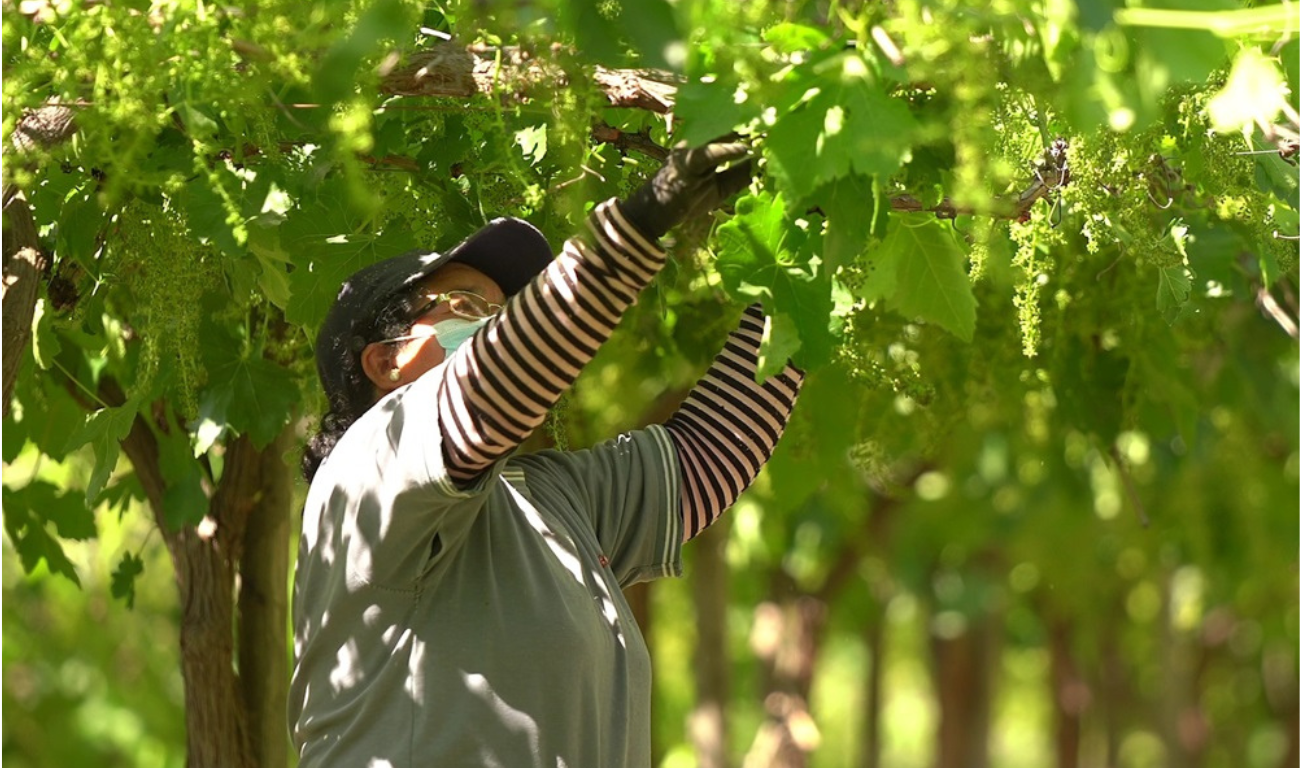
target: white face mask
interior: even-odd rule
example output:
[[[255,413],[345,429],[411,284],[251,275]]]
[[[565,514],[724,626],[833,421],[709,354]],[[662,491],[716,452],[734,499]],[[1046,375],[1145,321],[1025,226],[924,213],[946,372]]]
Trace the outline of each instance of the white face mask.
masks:
[[[485,318],[474,320],[453,317],[433,324],[432,329],[439,344],[449,354],[455,351],[479,329],[487,323],[491,318]]]

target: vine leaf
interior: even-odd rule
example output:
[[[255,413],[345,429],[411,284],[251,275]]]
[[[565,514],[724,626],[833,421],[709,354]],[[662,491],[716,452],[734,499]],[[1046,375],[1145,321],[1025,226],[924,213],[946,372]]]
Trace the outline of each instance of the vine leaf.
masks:
[[[820,366],[829,360],[834,340],[829,329],[833,305],[830,279],[819,256],[813,254],[813,249],[801,230],[787,222],[785,202],[781,194],[761,193],[740,199],[736,205],[736,217],[719,227],[716,237],[719,243],[717,268],[728,291],[733,295],[747,301],[761,301],[773,320],[765,329],[760,359],[766,362],[759,369],[760,378],[780,370],[788,357],[798,351],[800,363],[806,367]]]
[[[809,202],[815,205],[825,214],[827,221],[824,246],[824,252],[828,270],[833,274],[840,267],[856,262],[864,252],[876,227],[877,214],[876,197],[872,179],[856,174],[850,174],[816,190]]]
[[[86,539],[95,537],[95,528],[92,513],[76,494],[64,491],[47,482],[37,481],[19,489],[3,488],[4,523],[10,539],[19,555],[24,570],[30,574],[43,559],[51,572],[63,575],[80,586],[80,581],[75,569],[58,542],[46,529],[46,522],[54,522],[59,537],[75,539]]]
[[[139,409],[139,401],[133,397],[121,406],[103,408],[88,416],[80,429],[71,436],[64,450],[65,454],[88,443],[92,446],[95,463],[86,487],[85,500],[87,505],[92,505],[103,490],[111,473],[116,466],[120,453],[120,443],[129,433]]]
[[[1157,309],[1170,325],[1180,318],[1182,309],[1187,303],[1191,288],[1191,275],[1187,268],[1181,265],[1159,268],[1159,280],[1156,301]]]
[[[679,138],[691,145],[698,145],[724,135],[758,117],[762,108],[752,99],[735,100],[739,83],[732,77],[720,77],[715,80],[704,81],[693,79],[681,86],[677,92],[674,113],[682,122]]]
[[[51,310],[49,302],[43,298],[38,300],[33,312],[32,333],[31,339],[34,362],[43,370],[49,370],[61,351],[62,347],[54,327],[55,312]]]
[[[823,64],[840,70],[827,73],[822,81],[832,83],[822,90],[810,89],[803,102],[777,120],[768,133],[766,146],[773,173],[793,197],[800,199],[810,196],[817,187],[853,173],[869,176],[887,177],[899,169],[911,157],[911,141],[917,126],[907,106],[889,96],[881,85],[870,81],[868,66],[857,53],[844,53]]]
[[[196,436],[195,453],[202,454],[226,429],[248,435],[259,450],[269,444],[288,421],[299,398],[299,390],[289,370],[261,357],[246,353],[237,339],[227,336],[225,343],[217,342],[206,348],[205,361],[214,384],[206,390],[200,400],[198,420],[194,427]]]
[[[366,57],[374,52],[383,41],[400,39],[411,28],[411,9],[398,0],[378,0],[363,11],[352,26],[350,33],[337,40],[320,59],[320,65],[314,77],[314,86],[320,100],[328,104],[344,100],[355,89],[356,74]]]
[[[61,207],[56,238],[56,246],[61,254],[65,254],[82,260],[84,264],[90,264],[95,253],[97,238],[106,221],[105,215],[99,206],[96,195],[92,192],[74,195]]]
[[[226,197],[213,186],[221,184],[222,177],[231,177],[229,173],[214,172],[211,176],[199,179],[187,185],[180,197],[190,231],[200,242],[210,243],[227,255],[240,254],[247,238],[247,230],[242,224],[238,211],[232,211]],[[238,184],[237,178],[232,186]]]
[[[200,523],[209,510],[209,500],[203,488],[204,472],[192,453],[190,436],[183,432],[174,431],[160,436],[159,443],[159,465],[166,487],[162,501],[164,518],[170,531],[178,531]]]
[[[568,27],[576,38],[578,48],[593,60],[608,63],[625,58],[624,41],[630,42],[646,65],[661,68],[669,65],[664,53],[672,49],[680,37],[674,17],[674,8],[665,0],[641,0],[612,4],[591,0],[577,0],[560,5],[559,21],[563,27]]]
[[[761,381],[780,372],[799,350],[801,343],[797,326],[788,314],[778,314],[773,316],[769,315],[765,319],[755,378]]]
[[[319,327],[336,296],[338,288],[354,272],[372,263],[414,249],[416,244],[409,227],[391,226],[376,234],[346,204],[340,191],[311,206],[298,209],[290,213],[281,230],[281,245],[288,254],[293,267],[288,277],[290,296],[285,311],[287,320],[311,328]]]
[[[895,221],[871,261],[870,274],[863,288],[863,297],[869,301],[885,299],[889,306],[902,315],[935,323],[964,341],[972,342],[976,318],[976,301],[964,266],[965,252],[949,225],[930,217],[919,224]]]
[[[1273,122],[1278,112],[1287,109],[1285,82],[1277,63],[1252,46],[1242,47],[1235,59],[1227,83],[1208,103],[1207,112],[1216,131],[1225,133],[1242,130],[1248,134],[1253,125],[1267,125]]]
[[[135,593],[135,579],[143,573],[144,567],[142,559],[129,552],[123,555],[111,577],[110,592],[113,597],[124,600],[128,609],[133,608]]]

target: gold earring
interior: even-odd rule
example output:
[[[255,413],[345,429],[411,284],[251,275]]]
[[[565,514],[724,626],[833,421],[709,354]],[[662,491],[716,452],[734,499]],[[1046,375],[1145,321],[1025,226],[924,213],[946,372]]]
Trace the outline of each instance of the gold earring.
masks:
[[[387,376],[389,381],[393,382],[397,382],[401,377],[401,372],[398,368],[394,368],[389,371]]]

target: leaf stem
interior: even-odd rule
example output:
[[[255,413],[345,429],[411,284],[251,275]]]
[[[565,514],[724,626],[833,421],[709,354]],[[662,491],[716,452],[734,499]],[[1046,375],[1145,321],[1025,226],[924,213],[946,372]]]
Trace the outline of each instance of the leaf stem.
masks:
[[[1109,452],[1115,463],[1127,496],[1134,509],[1143,528],[1149,528],[1150,521],[1123,458],[1116,447],[1112,445]]]
[[[67,377],[68,380],[72,383],[94,402],[99,404],[103,408],[111,407],[106,403],[94,392],[87,387],[74,376],[56,359],[51,361],[53,366]]]

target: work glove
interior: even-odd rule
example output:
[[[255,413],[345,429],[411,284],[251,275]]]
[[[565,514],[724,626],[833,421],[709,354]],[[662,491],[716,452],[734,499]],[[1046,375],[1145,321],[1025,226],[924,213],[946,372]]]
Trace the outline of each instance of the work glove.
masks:
[[[680,223],[713,210],[749,183],[753,173],[752,161],[748,160],[749,147],[741,143],[714,142],[695,148],[679,147],[671,152],[665,164],[655,175],[620,205],[624,215],[647,237],[657,240]],[[722,166],[743,159],[740,163],[719,172]]]

